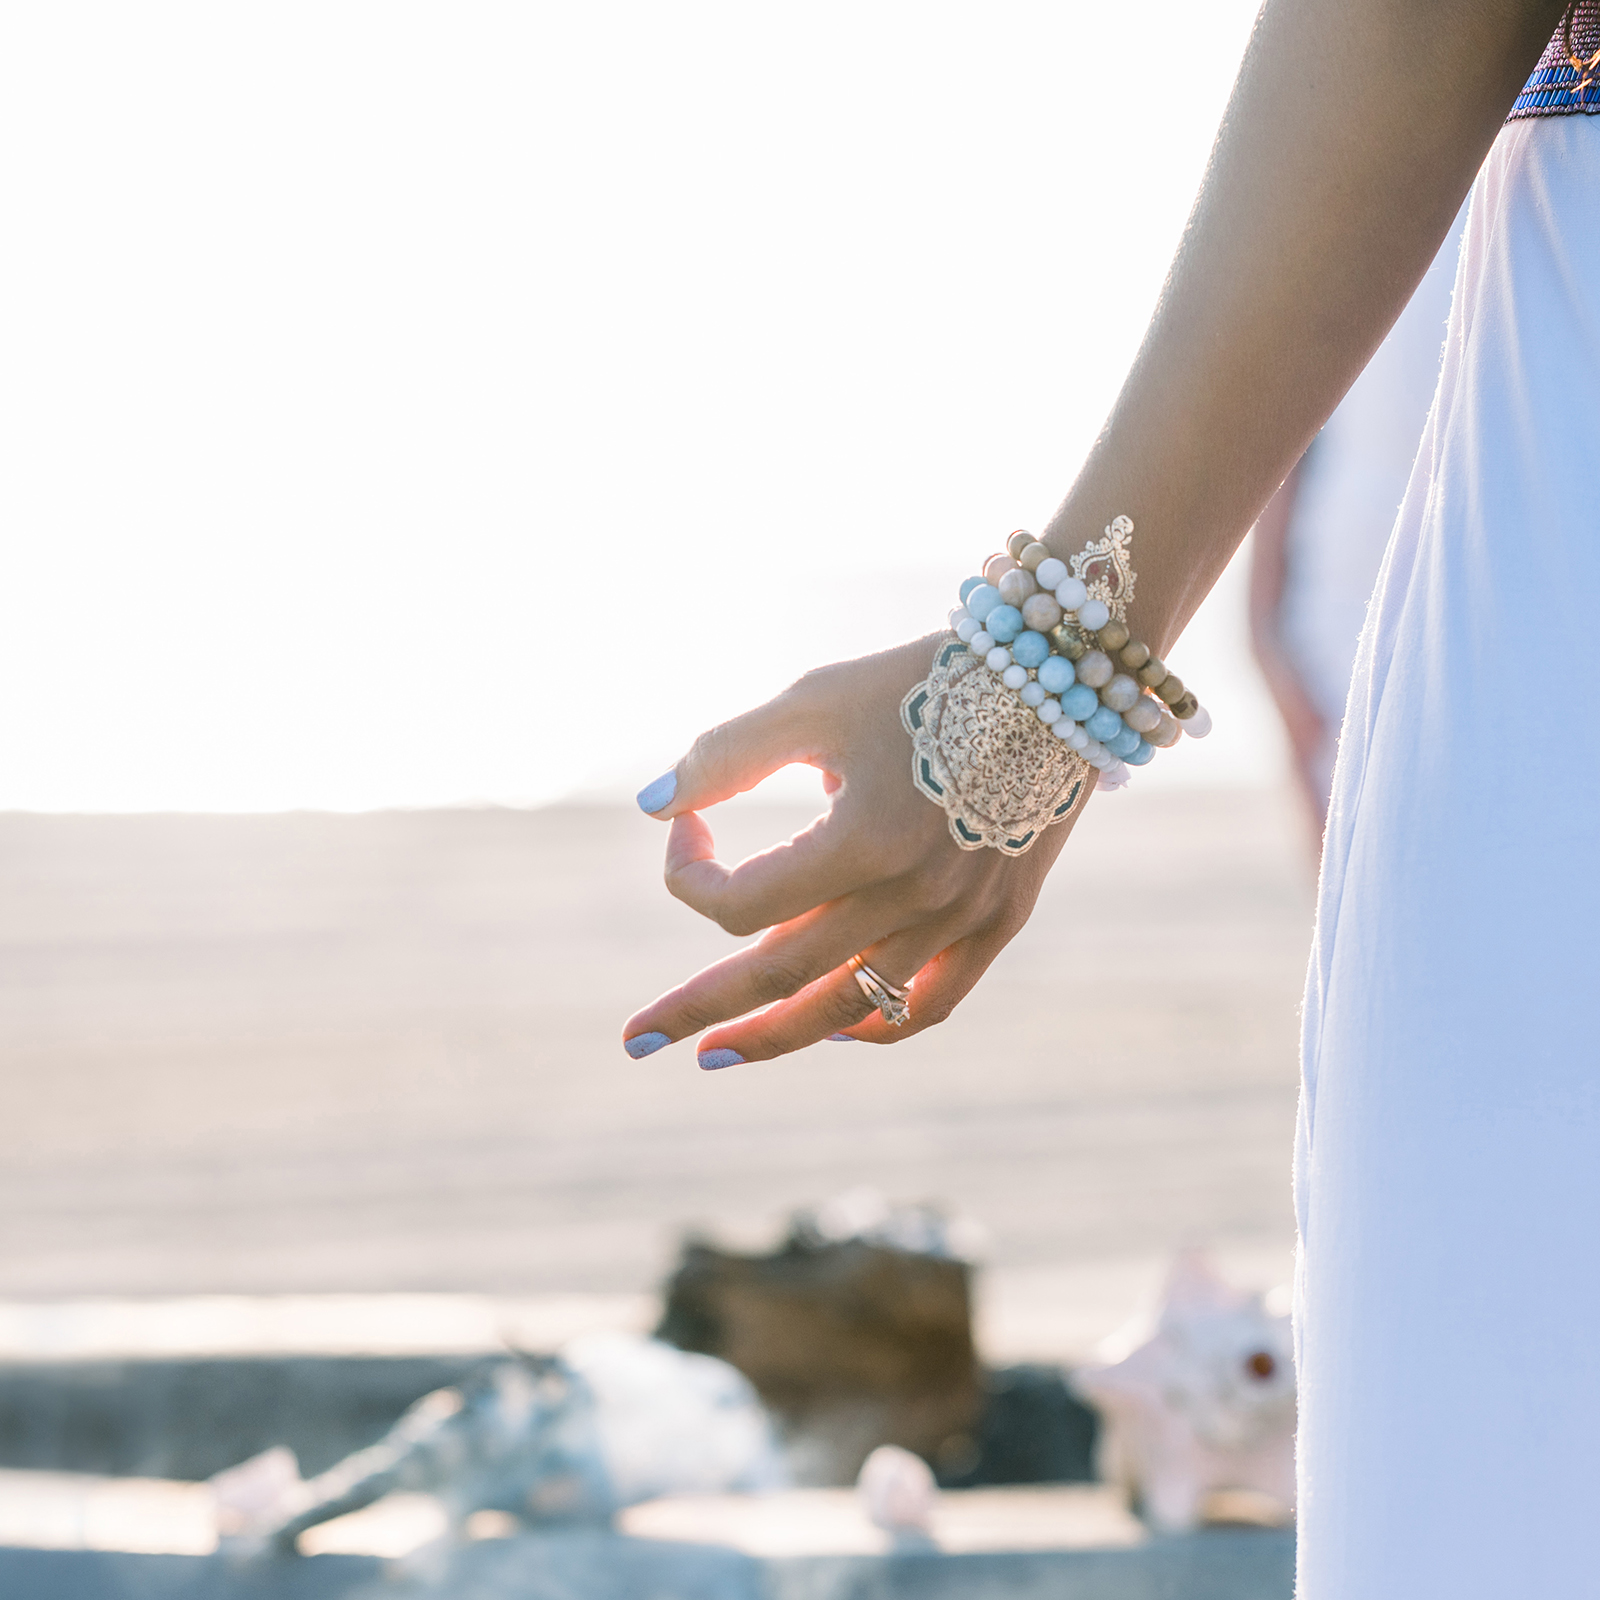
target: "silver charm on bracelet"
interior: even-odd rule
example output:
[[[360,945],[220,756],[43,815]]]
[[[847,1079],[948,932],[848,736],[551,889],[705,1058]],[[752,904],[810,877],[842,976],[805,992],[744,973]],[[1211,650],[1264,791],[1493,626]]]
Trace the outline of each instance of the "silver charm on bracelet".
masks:
[[[884,979],[857,954],[849,959],[847,965],[863,993],[876,1007],[886,1023],[897,1028],[910,1020],[909,993]]]

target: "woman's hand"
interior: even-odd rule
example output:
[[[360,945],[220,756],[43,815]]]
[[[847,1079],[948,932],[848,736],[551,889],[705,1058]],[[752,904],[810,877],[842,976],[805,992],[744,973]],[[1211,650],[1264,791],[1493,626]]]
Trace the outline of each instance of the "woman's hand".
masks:
[[[1126,620],[1136,636],[1162,655],[1226,565],[1239,540],[1388,330],[1436,253],[1484,156],[1561,15],[1562,0],[1443,7],[1386,0],[1267,0],[1255,28],[1203,186],[1140,353],[1105,428],[1042,540],[1064,559],[1120,512],[1138,528],[1139,595]],[[811,674],[766,706],[709,733],[643,803],[671,823],[666,876],[671,892],[737,935],[767,930],[755,946],[726,958],[633,1017],[625,1035],[635,1056],[710,1026],[700,1058],[707,1067],[774,1057],[847,1029],[852,1037],[886,1042],[945,1018],[1024,921],[1071,825],[1055,825],[1021,858],[956,848],[942,813],[913,788],[897,706],[930,665],[932,639]],[[729,870],[715,862],[709,831],[696,813],[790,762],[810,762],[831,776],[830,812],[795,839]],[[877,1018],[843,963],[858,951],[889,982],[912,986],[911,1022],[897,1033]]]
[[[655,816],[671,822],[664,880],[673,895],[739,937],[761,932],[761,939],[701,972],[634,1015],[624,1030],[625,1046],[636,1058],[711,1026],[698,1051],[707,1069],[769,1059],[837,1035],[879,1043],[895,1042],[944,1020],[1029,917],[1043,880],[1082,810],[1047,830],[1028,853],[1011,859],[994,850],[962,851],[950,836],[945,813],[912,787],[909,742],[898,717],[902,698],[929,671],[936,635],[884,653],[812,671],[769,703],[702,735],[676,769],[640,796]],[[730,869],[715,860],[713,838],[698,811],[753,787],[774,770],[796,762],[822,769],[830,810],[799,835]],[[844,964],[857,953],[884,979],[910,991],[910,1020],[898,1029],[884,1022]]]

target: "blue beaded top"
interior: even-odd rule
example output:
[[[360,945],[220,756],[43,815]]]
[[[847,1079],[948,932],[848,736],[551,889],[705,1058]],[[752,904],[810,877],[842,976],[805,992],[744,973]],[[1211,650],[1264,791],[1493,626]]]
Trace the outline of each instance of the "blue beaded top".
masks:
[[[1600,0],[1579,0],[1563,20],[1509,114],[1508,121],[1550,116],[1600,113]],[[1572,61],[1573,56],[1585,67],[1582,72]]]

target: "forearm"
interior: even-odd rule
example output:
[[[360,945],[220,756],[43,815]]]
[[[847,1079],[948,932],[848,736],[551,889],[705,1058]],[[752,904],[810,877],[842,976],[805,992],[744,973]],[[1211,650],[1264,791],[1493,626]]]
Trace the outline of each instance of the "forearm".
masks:
[[[1204,185],[1145,343],[1100,439],[1045,538],[1068,558],[1121,512],[1133,517],[1138,589],[1128,626],[1162,654],[1226,563],[1238,541],[1381,339],[1430,261],[1511,104],[1556,24],[1561,0],[1267,0]],[[773,1058],[832,1037],[889,1043],[942,1021],[1022,924],[1078,813],[1042,830],[1023,855],[952,847],[950,818],[910,783],[897,708],[930,657],[927,642],[809,674],[785,694],[708,733],[640,798],[653,815],[670,821],[666,881],[676,896],[739,936],[765,928],[763,937],[635,1013],[623,1033],[635,1060],[715,1023],[700,1041],[700,1064],[709,1071]],[[799,759],[821,766],[835,788],[827,815],[801,834],[730,869],[719,864],[701,810]],[[853,955],[914,996],[904,1029],[855,983]],[[1166,82],[1156,68],[1130,115],[1160,119],[1164,94],[1181,91],[1181,63]]]
[[[1434,256],[1512,102],[1562,13],[1557,0],[1267,0],[1244,60],[1204,183],[1144,343],[1104,430],[1044,538],[1063,558],[1077,551],[1119,512],[1133,518],[1138,591],[1129,626],[1159,653],[1166,649],[1224,568],[1240,539],[1382,339]]]

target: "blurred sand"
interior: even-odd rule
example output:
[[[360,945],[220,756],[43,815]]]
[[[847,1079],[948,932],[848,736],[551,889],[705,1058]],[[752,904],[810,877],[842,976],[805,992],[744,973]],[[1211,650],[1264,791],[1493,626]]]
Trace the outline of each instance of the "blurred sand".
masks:
[[[254,817],[0,817],[0,1061],[4,1065],[6,1158],[0,1176],[0,1297],[451,1290],[505,1295],[628,1294],[658,1283],[687,1224],[750,1243],[768,1236],[790,1208],[863,1183],[902,1199],[937,1198],[982,1222],[991,1238],[984,1306],[993,1353],[1076,1353],[1127,1312],[1179,1241],[1211,1239],[1239,1274],[1265,1285],[1287,1276],[1297,1013],[1309,932],[1310,874],[1288,799],[1271,792],[1168,791],[1095,801],[1027,928],[949,1025],[892,1049],[824,1044],[785,1062],[701,1075],[688,1043],[634,1064],[619,1049],[619,1025],[636,1006],[733,945],[659,887],[660,826],[622,807]],[[749,852],[799,824],[802,813],[748,804],[715,817],[726,857]]]

